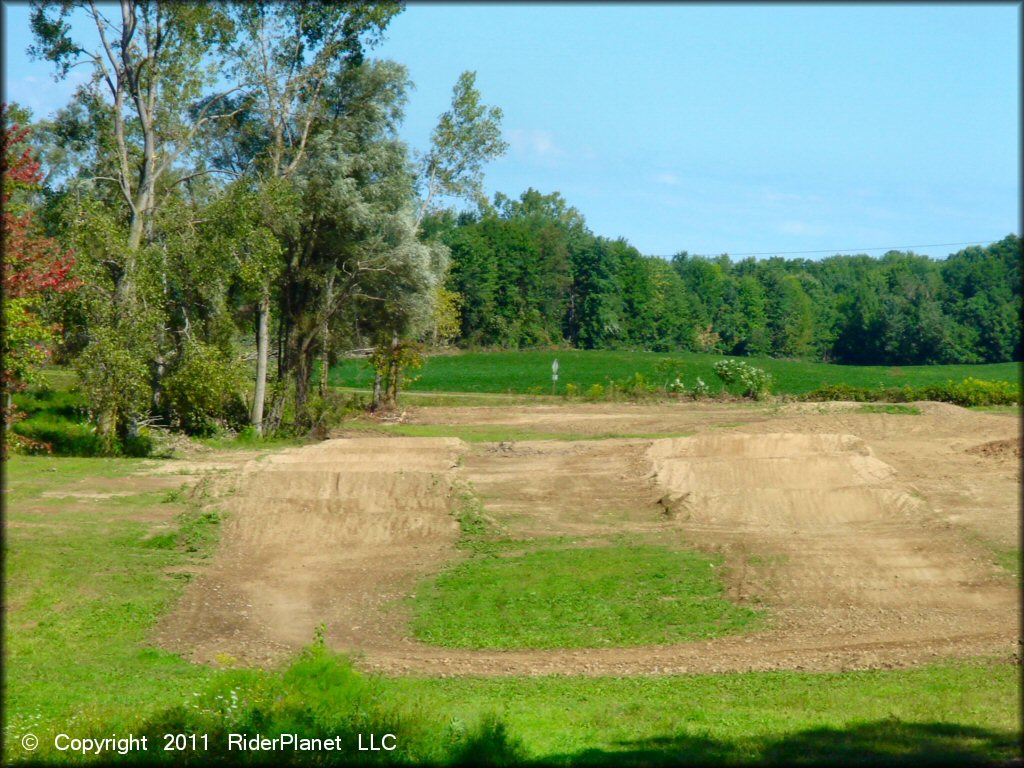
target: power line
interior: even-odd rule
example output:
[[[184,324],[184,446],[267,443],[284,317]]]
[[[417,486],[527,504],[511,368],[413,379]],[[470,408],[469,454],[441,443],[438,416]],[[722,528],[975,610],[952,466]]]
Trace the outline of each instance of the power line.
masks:
[[[794,255],[821,253],[830,253],[834,254],[883,250],[885,251],[918,248],[943,247],[969,245],[987,245],[997,241],[991,240],[954,243],[907,245],[864,248],[826,249],[782,252],[777,251],[765,252],[728,253],[729,256],[771,256]]]

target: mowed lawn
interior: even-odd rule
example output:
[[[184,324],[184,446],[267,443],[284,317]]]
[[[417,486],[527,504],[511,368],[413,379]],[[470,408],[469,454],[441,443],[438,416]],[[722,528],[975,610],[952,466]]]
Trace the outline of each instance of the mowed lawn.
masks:
[[[624,380],[639,372],[652,384],[663,385],[656,366],[667,358],[680,361],[681,378],[686,387],[692,387],[698,376],[716,392],[721,385],[713,370],[714,363],[725,358],[712,354],[560,350],[551,351],[471,352],[433,355],[427,358],[422,368],[407,373],[418,378],[408,387],[408,391],[430,391],[551,394],[552,388],[552,363],[557,358],[559,365],[558,393],[564,393],[566,385],[571,383],[584,391],[593,384],[607,385],[609,380]],[[771,373],[774,381],[773,393],[801,395],[823,385],[845,384],[860,387],[880,387],[921,386],[961,380],[970,377],[982,380],[1020,382],[1022,366],[1018,363],[897,367],[879,366],[853,366],[752,357],[742,359]],[[374,375],[364,359],[352,359],[335,366],[330,370],[329,381],[332,386],[369,388]]]

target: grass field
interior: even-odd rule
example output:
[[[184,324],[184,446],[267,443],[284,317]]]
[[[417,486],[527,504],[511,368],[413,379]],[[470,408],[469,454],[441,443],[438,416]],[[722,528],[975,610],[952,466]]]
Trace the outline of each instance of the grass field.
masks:
[[[682,381],[690,388],[699,376],[716,391],[720,385],[712,367],[722,356],[696,353],[667,354],[636,352],[560,350],[553,351],[474,352],[430,356],[420,370],[410,372],[420,378],[409,387],[409,391],[438,391],[484,393],[550,394],[552,390],[551,367],[556,357],[559,362],[558,392],[564,393],[567,384],[574,384],[584,391],[593,384],[607,385],[608,380],[625,380],[638,371],[650,382],[661,385],[655,366],[661,359],[670,358],[682,361]],[[875,366],[850,366],[752,357],[742,359],[771,373],[774,380],[773,393],[801,395],[825,384],[844,384],[861,387],[923,386],[968,378],[1019,382],[1021,375],[1020,363],[893,367]],[[329,382],[334,386],[368,388],[372,383],[372,373],[363,360],[349,360],[330,369]]]
[[[580,548],[535,541],[524,547],[516,542],[496,545],[422,585],[415,595],[413,631],[418,640],[447,647],[490,649],[539,648],[599,648],[682,642],[715,637],[758,627],[758,614],[722,598],[723,585],[716,569],[722,561],[694,551],[676,551],[650,545],[608,544]]]
[[[417,699],[466,722],[481,711],[495,710],[511,734],[519,738],[526,754],[551,764],[594,765],[738,765],[761,762],[774,765],[876,765],[965,764],[1002,761],[1019,754],[1019,709],[1006,703],[1019,701],[1019,670],[1007,665],[991,665],[981,660],[970,663],[948,663],[913,670],[835,673],[778,672],[650,678],[625,678],[403,679],[392,682],[396,694]],[[995,704],[1000,696],[1010,696],[1003,705]]]
[[[206,732],[215,742],[211,751],[234,762],[268,763],[279,755],[226,755],[223,745],[226,732],[337,734],[353,739],[357,733],[397,733],[401,747],[392,760],[449,764],[467,762],[620,765],[676,764],[683,760],[724,764],[792,761],[867,764],[945,759],[951,763],[1008,760],[1017,753],[1019,734],[1019,667],[991,660],[939,663],[923,669],[834,674],[758,673],[646,678],[370,678],[354,672],[345,660],[315,646],[285,669],[251,670],[198,666],[152,646],[148,633],[216,541],[219,517],[202,496],[179,485],[190,478],[170,474],[160,485],[132,475],[143,465],[131,459],[85,459],[15,456],[5,464],[6,519],[4,736],[6,764],[23,763],[30,755],[19,746],[23,735],[37,734],[42,746],[32,756],[51,763],[106,762],[55,751],[51,743],[55,733],[100,737],[118,733]],[[647,589],[671,553],[652,551],[634,578]],[[462,523],[485,556],[489,538],[470,515]],[[151,763],[176,764],[183,754],[151,753]],[[554,609],[525,618],[532,623],[553,621]],[[353,749],[332,757],[348,764],[360,756]],[[511,574],[498,572],[494,584],[507,584]],[[562,587],[538,584],[551,597]]]

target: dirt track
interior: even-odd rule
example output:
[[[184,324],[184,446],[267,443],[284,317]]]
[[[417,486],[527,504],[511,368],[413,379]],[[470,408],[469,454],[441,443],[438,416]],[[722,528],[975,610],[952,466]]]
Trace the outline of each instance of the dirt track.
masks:
[[[977,413],[943,404],[921,404],[921,416],[859,413],[849,404],[775,406],[683,404],[422,409],[409,415],[419,423],[496,424],[579,435],[694,432],[687,438],[465,444],[453,438],[340,438],[250,462],[237,477],[220,550],[158,630],[158,641],[199,661],[223,661],[227,655],[249,664],[276,663],[310,640],[321,621],[331,646],[354,653],[365,668],[398,673],[455,674],[645,674],[787,668],[830,670],[914,665],[941,656],[1016,653],[1019,634],[1019,591],[1013,578],[993,564],[990,546],[1015,547],[1018,541],[1019,419],[1014,416]],[[451,514],[454,489],[470,483],[491,517],[513,537],[601,536],[619,532],[686,543],[725,555],[728,595],[738,602],[767,606],[773,618],[769,628],[757,634],[682,645],[576,651],[471,652],[430,647],[408,638],[401,597],[456,556],[457,525]]]

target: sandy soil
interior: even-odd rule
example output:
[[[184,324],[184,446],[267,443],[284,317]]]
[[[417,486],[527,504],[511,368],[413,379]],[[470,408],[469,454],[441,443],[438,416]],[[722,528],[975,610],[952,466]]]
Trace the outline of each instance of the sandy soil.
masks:
[[[1020,588],[1012,577],[993,563],[992,547],[1015,547],[1019,541],[1020,421],[1016,415],[979,413],[944,404],[922,403],[920,416],[860,413],[855,404],[689,404],[410,409],[408,418],[415,423],[504,425],[583,436],[613,433],[693,433],[693,437],[467,444],[453,438],[340,438],[250,461],[233,478],[234,493],[219,503],[230,511],[220,548],[208,567],[193,580],[175,611],[159,627],[157,641],[198,661],[215,662],[231,657],[247,664],[277,664],[310,640],[322,622],[330,646],[353,653],[362,667],[392,673],[444,674],[653,674],[768,669],[830,670],[908,666],[947,656],[1018,653]],[[458,527],[451,513],[457,493],[468,484],[483,501],[486,514],[512,537],[603,536],[621,532],[722,553],[728,594],[738,602],[770,609],[771,625],[756,634],[681,645],[570,651],[461,651],[432,647],[410,639],[403,599],[418,581],[458,558]]]

